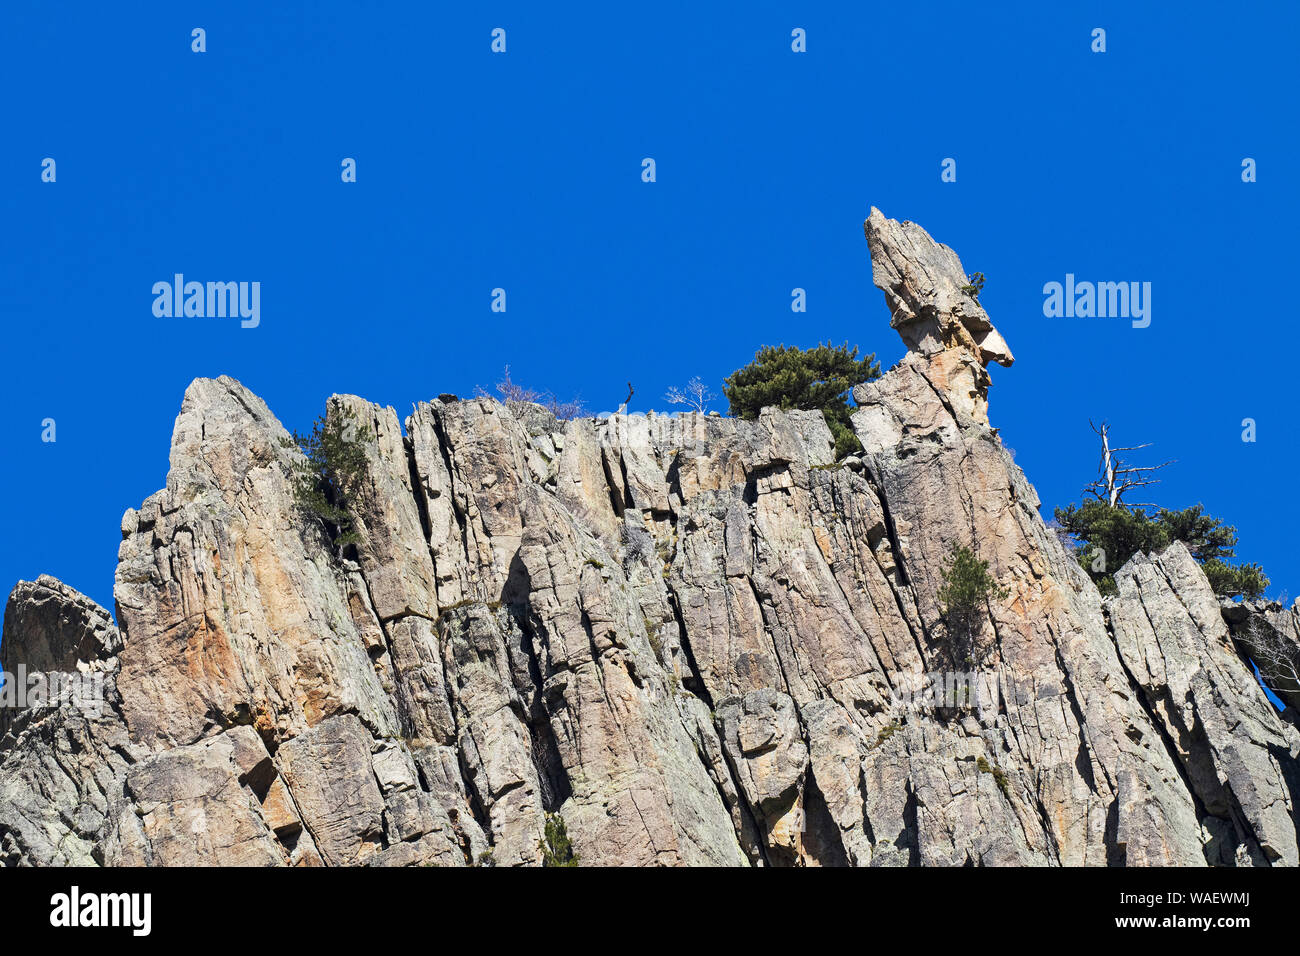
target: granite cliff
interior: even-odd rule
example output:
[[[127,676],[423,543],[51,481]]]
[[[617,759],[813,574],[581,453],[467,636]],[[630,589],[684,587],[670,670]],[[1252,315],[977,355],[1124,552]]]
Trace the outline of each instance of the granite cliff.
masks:
[[[1300,732],[1268,702],[1247,661],[1251,637],[1266,632],[1300,656],[1300,605],[1221,604],[1184,546],[1134,558],[1116,576],[1119,594],[1105,600],[1040,516],[1036,494],[989,424],[987,365],[1014,361],[951,249],[873,209],[865,227],[875,275],[908,353],[891,371],[853,391],[862,454],[838,463],[820,413],[767,409],[756,422],[712,416],[627,415],[560,421],[540,406],[448,397],[416,405],[408,418],[354,396],[331,397],[328,413],[364,423],[365,488],[346,502],[360,542],[339,550],[295,505],[292,474],[300,453],[265,403],[231,378],[193,381],[175,424],[166,487],[123,516],[112,616],[50,577],[18,584],[7,602],[0,655],[7,671],[102,675],[103,707],[93,714],[58,696],[6,711],[0,738],[0,859],[8,864],[537,865],[546,815],[559,813],[583,865],[1297,865]],[[987,653],[979,668],[1001,691],[979,707],[919,705],[910,691],[940,658],[942,572],[955,545],[973,547],[1002,588],[987,606]]]

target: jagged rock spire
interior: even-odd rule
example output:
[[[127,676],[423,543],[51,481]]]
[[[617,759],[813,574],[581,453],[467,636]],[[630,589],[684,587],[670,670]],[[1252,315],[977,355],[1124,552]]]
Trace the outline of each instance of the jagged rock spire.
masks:
[[[987,391],[991,381],[985,368],[991,361],[1009,367],[1015,360],[1008,346],[970,290],[969,279],[955,251],[936,241],[918,224],[888,219],[874,206],[863,226],[873,263],[873,283],[884,292],[891,314],[891,327],[897,330],[909,350],[908,360],[913,360],[927,380],[947,397],[954,409],[977,423],[988,424]]]
[[[1010,367],[1015,358],[976,298],[966,290],[969,280],[959,258],[952,249],[936,241],[918,224],[888,219],[873,206],[864,228],[872,259],[874,284],[885,292],[891,315],[891,327],[897,330],[909,349],[928,355],[953,347],[967,348],[985,367],[991,362]]]

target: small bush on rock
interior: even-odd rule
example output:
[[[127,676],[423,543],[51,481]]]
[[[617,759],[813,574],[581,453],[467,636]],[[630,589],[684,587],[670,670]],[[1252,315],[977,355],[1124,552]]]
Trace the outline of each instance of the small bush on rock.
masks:
[[[578,867],[578,855],[573,851],[563,818],[557,813],[545,815],[544,840],[539,841],[539,849],[542,855],[543,865],[547,867]]]

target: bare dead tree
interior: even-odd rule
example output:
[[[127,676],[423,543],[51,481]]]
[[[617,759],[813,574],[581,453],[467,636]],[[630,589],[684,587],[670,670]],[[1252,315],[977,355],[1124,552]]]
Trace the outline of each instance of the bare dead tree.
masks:
[[[1265,684],[1289,705],[1300,699],[1300,647],[1290,641],[1282,631],[1256,618],[1252,618],[1238,639],[1259,670]]]
[[[1172,459],[1155,466],[1130,466],[1125,459],[1120,457],[1120,453],[1137,451],[1150,447],[1152,443],[1146,443],[1136,446],[1111,447],[1108,422],[1103,421],[1099,427],[1090,420],[1089,425],[1101,439],[1102,449],[1098,478],[1085,488],[1084,492],[1113,507],[1123,504],[1135,507],[1157,507],[1150,503],[1132,503],[1123,501],[1123,495],[1133,489],[1158,483],[1159,478],[1150,477],[1152,473],[1174,463]]]
[[[670,388],[664,395],[664,400],[671,404],[685,405],[702,414],[707,413],[709,404],[717,398],[699,376],[694,376],[684,388],[675,386]]]

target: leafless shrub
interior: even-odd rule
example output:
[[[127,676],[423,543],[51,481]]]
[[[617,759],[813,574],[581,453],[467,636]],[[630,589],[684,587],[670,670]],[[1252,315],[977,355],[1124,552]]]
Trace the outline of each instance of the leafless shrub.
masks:
[[[565,401],[558,401],[553,396],[549,396],[543,404],[560,420],[570,420],[589,416],[589,412],[581,399],[576,398]]]
[[[1294,700],[1300,693],[1300,647],[1294,644],[1279,630],[1257,617],[1252,617],[1240,638],[1241,644],[1257,667],[1265,684],[1280,697]]]
[[[504,368],[502,379],[494,385],[497,396],[493,396],[483,385],[476,388],[476,393],[479,397],[498,398],[502,403],[519,402],[538,404],[545,407],[560,420],[570,420],[588,415],[588,411],[580,398],[575,398],[564,401],[557,399],[552,392],[539,390],[524,386],[512,380],[509,365]]]
[[[1054,518],[1047,522],[1047,528],[1060,543],[1067,553],[1072,554],[1078,546],[1078,542],[1074,535],[1061,526]]]
[[[712,392],[699,376],[694,376],[684,388],[675,386],[669,389],[664,396],[664,400],[671,404],[680,405],[685,405],[702,414],[706,413],[709,409],[709,404],[717,398],[716,394]]]

